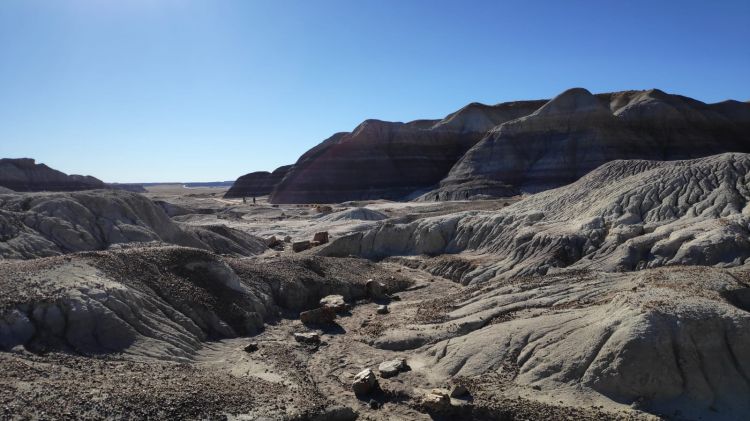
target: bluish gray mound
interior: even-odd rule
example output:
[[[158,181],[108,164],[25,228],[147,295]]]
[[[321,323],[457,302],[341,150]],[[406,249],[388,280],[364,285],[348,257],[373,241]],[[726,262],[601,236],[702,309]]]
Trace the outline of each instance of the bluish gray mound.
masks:
[[[25,259],[82,251],[103,250],[114,245],[130,243],[160,242],[209,250],[222,254],[249,255],[261,253],[267,248],[261,240],[235,230],[222,227],[209,228],[183,226],[171,220],[160,206],[140,194],[111,190],[95,190],[91,191],[63,193],[32,193],[5,195],[0,196],[0,258]]]

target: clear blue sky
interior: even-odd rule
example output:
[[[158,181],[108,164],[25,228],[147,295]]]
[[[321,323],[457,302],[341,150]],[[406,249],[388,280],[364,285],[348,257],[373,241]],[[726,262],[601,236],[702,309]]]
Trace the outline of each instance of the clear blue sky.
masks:
[[[472,101],[495,103],[509,100],[551,97],[569,87],[582,86],[594,92],[655,87],[710,102],[728,99],[750,100],[750,1],[447,1],[393,0],[292,1],[170,0],[1,0],[0,5],[0,157],[32,157],[64,172],[91,174],[109,182],[230,180],[252,170],[270,170],[295,161],[299,155],[336,131],[350,130],[366,118],[402,121],[441,117]]]

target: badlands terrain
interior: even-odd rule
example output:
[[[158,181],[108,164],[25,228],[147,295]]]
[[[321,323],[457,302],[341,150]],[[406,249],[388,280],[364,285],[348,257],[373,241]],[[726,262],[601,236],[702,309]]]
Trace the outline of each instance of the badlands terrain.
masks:
[[[750,418],[750,206],[750,103],[707,104],[656,90],[598,94],[574,88],[553,99],[490,105],[472,104],[444,119],[399,123],[367,121],[351,133],[339,133],[304,154],[294,165],[241,177],[230,189],[173,184],[125,190],[84,177],[66,175],[30,160],[0,160],[0,257],[0,419],[428,420],[432,419],[569,420],[742,420]],[[355,176],[367,167],[378,177]]]

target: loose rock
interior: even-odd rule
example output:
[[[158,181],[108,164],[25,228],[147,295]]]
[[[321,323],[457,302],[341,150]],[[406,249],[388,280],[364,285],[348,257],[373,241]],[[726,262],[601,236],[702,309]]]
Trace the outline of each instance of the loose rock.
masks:
[[[325,205],[319,205],[315,207],[317,213],[329,213],[333,210],[331,206]]]
[[[315,344],[320,343],[320,338],[319,334],[314,332],[308,333],[294,333],[294,337],[297,342],[304,343]]]
[[[329,235],[327,231],[322,231],[324,232],[316,232],[313,237],[313,242],[317,241],[319,244],[323,244],[328,243],[329,239]]]
[[[258,344],[257,342],[250,342],[245,348],[244,346],[244,351],[249,353],[257,351],[259,349]]]
[[[426,409],[431,410],[439,411],[444,409],[450,405],[450,400],[449,391],[444,389],[432,389],[432,391],[424,396],[422,400],[422,404]]]
[[[343,295],[330,295],[321,299],[319,303],[321,307],[329,308],[336,312],[342,312],[347,310],[348,306],[345,301]]]
[[[265,242],[268,247],[271,248],[277,247],[281,242],[275,237],[277,236],[272,236],[266,239],[265,238]]]
[[[326,307],[321,307],[319,308],[302,312],[300,314],[300,320],[305,324],[319,325],[330,324],[334,321],[336,317],[336,313],[332,308]]]
[[[364,395],[369,393],[374,390],[377,384],[377,380],[375,375],[371,369],[367,368],[355,375],[352,387],[353,390],[356,395]]]
[[[378,370],[382,378],[387,378],[395,376],[406,368],[406,360],[402,358],[391,360],[383,362],[379,365]]]
[[[311,242],[307,240],[302,240],[304,241],[299,241],[292,243],[292,248],[294,252],[300,252],[308,249],[311,248]]]
[[[387,305],[379,305],[377,308],[376,312],[379,314],[385,314],[389,313],[389,310]]]

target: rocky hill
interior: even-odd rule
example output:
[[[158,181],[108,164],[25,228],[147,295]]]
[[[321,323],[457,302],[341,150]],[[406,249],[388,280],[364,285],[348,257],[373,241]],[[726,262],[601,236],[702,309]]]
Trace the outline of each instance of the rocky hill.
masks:
[[[130,243],[156,242],[193,247],[224,254],[243,255],[257,254],[265,250],[266,246],[261,240],[240,231],[220,226],[194,227],[173,222],[160,206],[140,194],[110,190],[95,190],[85,192],[8,194],[0,196],[0,258],[23,259],[52,256],[71,252],[101,250],[114,246]]]
[[[407,123],[398,123],[375,120],[366,120],[351,132],[338,133],[302,155],[272,194],[270,200],[274,203],[324,203],[360,199],[399,199],[439,182],[462,155],[481,138],[487,130],[501,123],[530,113],[544,103],[536,101],[526,101],[492,106],[475,103],[469,105],[441,120],[420,120]]]
[[[724,152],[750,152],[750,104],[736,101],[707,104],[682,96],[668,94],[658,90],[614,92],[594,95],[584,89],[574,88],[550,100],[509,102],[492,106],[474,103],[440,120],[421,120],[401,124],[368,119],[351,132],[338,133],[302,155],[270,195],[272,203],[317,203],[380,198],[387,199],[453,200],[517,195],[523,192],[534,192],[570,183],[602,164],[617,159],[645,159],[668,160],[696,158]],[[268,173],[247,174],[247,184],[268,191]]]
[[[747,226],[750,222],[745,212],[749,203],[750,155],[728,153],[694,160],[668,161],[619,160],[607,163],[570,185],[536,194],[498,212],[468,212],[424,219],[407,224],[382,224],[377,228],[338,239],[326,247],[322,253],[328,255],[358,255],[377,259],[395,255],[433,255],[469,252],[472,257],[472,270],[460,275],[461,283],[473,283],[497,277],[509,277],[551,273],[560,268],[591,269],[614,271],[627,271],[671,265],[702,265],[735,266],[743,264],[750,256]]]
[[[90,176],[68,175],[42,164],[38,164],[32,159],[27,158],[13,159],[0,159],[0,186],[19,192],[44,191],[74,191],[107,188],[101,180]]]
[[[658,90],[621,92],[594,96],[584,89],[577,88],[566,91],[550,101],[530,115],[498,126],[461,158],[441,184],[439,195],[445,198],[461,198],[483,192],[475,190],[477,182],[496,183],[500,182],[526,192],[534,192],[570,183],[602,164],[617,159],[677,160],[701,157],[724,152],[750,152],[750,106],[736,101],[708,104],[677,95],[670,95]]]
[[[272,172],[262,171],[253,172],[239,177],[225,194],[224,197],[229,198],[250,197],[267,195],[271,193],[276,185],[280,183],[292,166],[289,165],[278,168]]]

